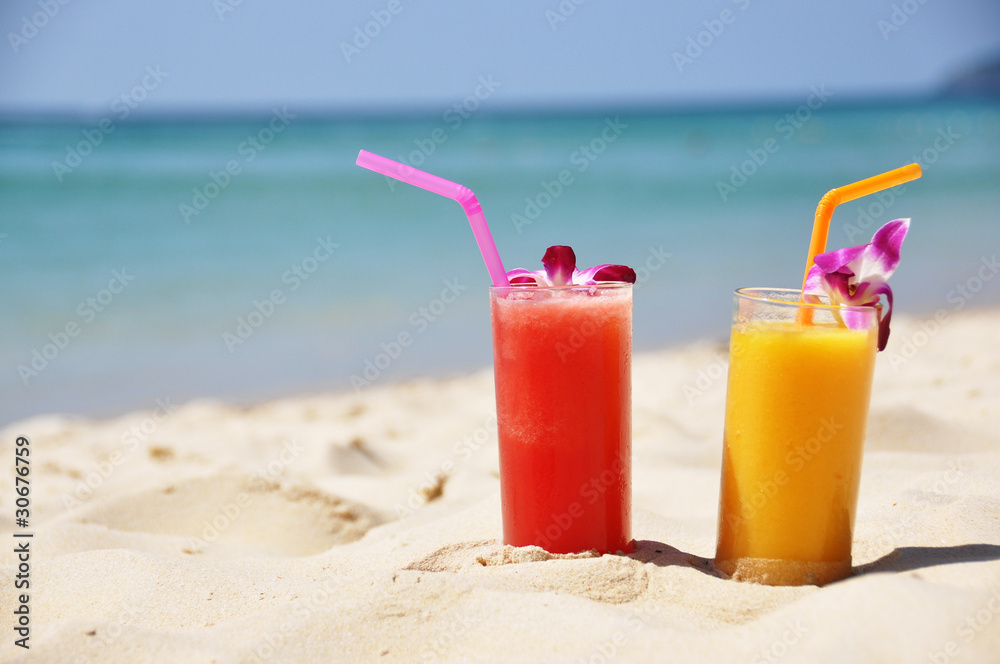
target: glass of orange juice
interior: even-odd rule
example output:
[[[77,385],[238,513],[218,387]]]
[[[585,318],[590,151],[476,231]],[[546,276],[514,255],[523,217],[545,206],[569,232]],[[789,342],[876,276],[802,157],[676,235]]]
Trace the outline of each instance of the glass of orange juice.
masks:
[[[864,441],[877,344],[880,306],[836,306],[802,303],[799,289],[744,288],[735,292],[725,417],[716,567],[734,579],[772,585],[823,585],[851,575],[851,551]]]

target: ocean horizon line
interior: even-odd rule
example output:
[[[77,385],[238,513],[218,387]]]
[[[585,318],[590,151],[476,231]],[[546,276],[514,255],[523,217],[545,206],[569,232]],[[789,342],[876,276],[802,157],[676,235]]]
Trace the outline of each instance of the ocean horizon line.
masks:
[[[510,104],[491,107],[481,106],[474,111],[477,118],[498,121],[522,121],[526,119],[557,120],[627,114],[631,117],[673,117],[778,112],[798,106],[818,91],[830,97],[824,104],[824,111],[847,111],[945,105],[952,103],[1000,103],[1000,95],[952,93],[942,90],[931,93],[888,95],[862,95],[842,96],[835,90],[827,90],[824,84],[817,84],[806,90],[804,96],[761,99],[736,99],[721,101],[657,102],[627,102],[620,105],[606,104]],[[124,118],[115,118],[116,124],[141,126],[158,125],[215,125],[236,122],[253,122],[270,116],[276,107],[294,109],[297,123],[320,124],[331,122],[381,122],[392,123],[432,120],[451,110],[453,105],[429,104],[394,107],[368,108],[359,106],[325,107],[304,105],[296,108],[293,102],[278,101],[254,107],[186,108],[146,111],[136,110]],[[39,108],[33,109],[0,109],[0,127],[40,125],[44,126],[75,125],[98,122],[110,113],[110,104],[108,110]]]

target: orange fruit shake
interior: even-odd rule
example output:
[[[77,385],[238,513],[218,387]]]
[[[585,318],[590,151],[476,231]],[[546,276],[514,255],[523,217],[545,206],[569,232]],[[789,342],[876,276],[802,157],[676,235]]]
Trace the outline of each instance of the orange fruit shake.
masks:
[[[796,321],[797,303],[751,304],[760,309],[786,308],[786,316],[750,313],[743,302],[731,335],[716,565],[733,578],[775,585],[824,584],[850,575],[852,538],[877,341],[877,310],[871,307],[871,324],[864,329],[850,329],[834,320],[820,320],[830,311],[814,311],[812,324]]]

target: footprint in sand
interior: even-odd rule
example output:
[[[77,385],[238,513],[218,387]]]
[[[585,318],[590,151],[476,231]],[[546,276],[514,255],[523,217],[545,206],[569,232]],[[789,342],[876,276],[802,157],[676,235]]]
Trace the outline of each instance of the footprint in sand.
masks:
[[[501,544],[494,540],[457,543],[443,547],[404,568],[416,571],[486,574],[498,588],[511,589],[512,584],[522,591],[565,592],[609,604],[619,604],[634,601],[645,591],[649,583],[647,573],[642,563],[630,558],[614,555],[600,555],[595,551],[572,554],[551,554],[538,547],[515,547]],[[551,565],[562,566],[561,573],[553,573]],[[526,563],[547,563],[544,565],[532,565]]]
[[[74,515],[74,520],[82,524],[104,526],[110,530],[156,536],[165,535],[177,540],[183,553],[193,555],[286,557],[318,554],[334,546],[354,541],[385,520],[372,508],[325,493],[316,487],[281,484],[243,475],[221,474],[215,476],[194,478],[97,503]]]
[[[330,446],[329,457],[332,470],[338,474],[372,475],[382,473],[388,467],[388,463],[370,447],[368,443],[361,437],[355,437],[345,444],[334,444]]]

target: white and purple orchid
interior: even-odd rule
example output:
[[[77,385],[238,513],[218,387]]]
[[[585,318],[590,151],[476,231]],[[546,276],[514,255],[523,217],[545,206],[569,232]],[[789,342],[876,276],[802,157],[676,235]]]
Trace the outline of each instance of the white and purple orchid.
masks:
[[[888,306],[879,322],[878,351],[884,350],[887,342],[893,303],[893,295],[887,281],[900,262],[900,250],[909,228],[910,219],[899,219],[887,223],[876,232],[870,244],[845,248],[817,255],[807,275],[803,290],[803,299],[807,302],[819,302],[819,294],[828,296],[831,304],[849,306],[872,306],[879,303],[882,295],[886,296]],[[865,326],[863,313],[843,311],[843,322],[853,330]]]
[[[506,272],[510,285],[531,285],[543,287],[582,285],[594,285],[604,282],[618,282],[635,283],[636,275],[633,269],[627,266],[603,264],[592,267],[582,271],[576,269],[576,257],[572,247],[557,245],[548,247],[542,260],[544,270],[530,271],[520,267]]]

